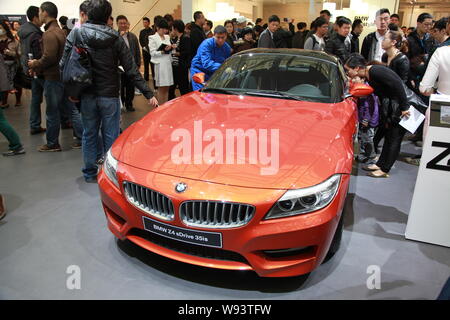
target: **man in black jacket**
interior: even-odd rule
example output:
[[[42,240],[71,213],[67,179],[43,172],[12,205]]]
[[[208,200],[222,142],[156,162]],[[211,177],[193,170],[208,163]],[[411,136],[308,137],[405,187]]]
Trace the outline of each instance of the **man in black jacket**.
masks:
[[[203,25],[206,23],[206,19],[201,11],[196,11],[193,16],[194,20],[194,23],[192,23],[191,28],[192,28],[190,36],[192,53],[192,57],[194,57],[195,56],[200,45],[206,38],[206,37],[205,33],[203,29]]]
[[[284,22],[280,23],[280,27],[273,33],[273,41],[274,43],[276,48],[292,48],[292,42],[293,32],[292,34],[290,30],[289,32],[289,27],[287,23],[287,22],[282,21]]]
[[[433,49],[437,45],[435,41],[431,36],[430,31],[433,25],[432,16],[427,13],[421,13],[417,19],[417,28],[407,37],[408,45],[408,51],[407,55],[410,60],[411,71],[411,75],[416,84],[417,93],[419,84],[426,70],[426,67],[429,56]]]
[[[325,51],[330,54],[337,56],[343,64],[349,56],[351,52],[351,47],[350,42],[346,42],[347,36],[349,35],[352,22],[346,17],[342,17],[334,24],[337,25],[337,32],[332,34],[331,38],[327,42],[325,47]]]
[[[116,19],[120,36],[124,39],[125,43],[129,49],[135,63],[139,69],[141,62],[141,56],[139,46],[139,42],[136,36],[131,32],[129,32],[129,27],[130,25],[126,17],[122,15],[118,15]],[[127,111],[135,111],[133,106],[133,102],[135,94],[135,85],[132,78],[131,80],[124,72],[121,79],[121,96],[122,102],[125,106]]]
[[[364,27],[361,19],[355,19],[352,25],[352,30],[350,35],[351,45],[351,53],[359,53],[360,51],[360,46],[359,37],[362,33]]]
[[[27,10],[26,14],[29,22],[25,23],[21,28],[18,33],[20,39],[21,51],[21,55],[20,59],[24,74],[28,74],[29,70],[28,64],[28,60],[33,59],[40,59],[42,56],[41,41],[43,32],[40,29],[42,23],[39,18],[39,8],[35,6],[30,6]],[[32,135],[42,133],[46,131],[46,129],[41,127],[41,104],[43,99],[44,81],[42,75],[37,75],[32,79],[30,111],[30,116],[29,120],[30,126],[30,132]]]
[[[429,58],[433,50],[437,45],[436,41],[433,38],[430,33],[431,29],[433,26],[433,17],[428,13],[421,13],[417,19],[417,26],[415,30],[411,32],[407,38],[408,44],[408,51],[407,55],[410,60],[410,77],[413,81],[414,86],[412,88],[421,98],[427,105],[429,101],[429,97],[421,95],[419,88],[420,83],[425,73]],[[416,132],[412,139],[415,142],[423,140],[423,123]]]
[[[274,34],[280,27],[280,20],[278,16],[277,15],[273,15],[269,17],[268,21],[268,25],[267,29],[262,32],[258,41],[258,48],[276,48],[276,46],[274,40]]]
[[[149,18],[145,17],[143,19],[143,23],[144,29],[141,30],[139,36],[139,41],[142,48],[142,52],[144,64],[144,79],[149,82],[149,66],[151,58],[150,53],[148,46],[149,36],[153,35],[154,33],[153,29],[150,26],[150,22]],[[154,77],[153,72],[152,73],[152,77]]]
[[[62,30],[66,33],[66,37],[67,37],[71,30],[68,26],[68,17],[66,16],[62,16],[59,18],[59,22]]]
[[[189,77],[188,69],[189,69],[192,57],[191,42],[189,37],[184,34],[185,26],[182,20],[174,20],[172,27],[172,34],[175,36],[172,40],[172,44],[176,44],[175,53],[172,54],[172,65],[174,84],[170,87],[169,92],[169,100],[175,99],[175,91],[178,86],[181,96],[190,92]]]
[[[381,62],[382,56],[384,52],[381,45],[385,35],[387,32],[390,19],[390,11],[385,8],[376,11],[375,23],[378,30],[367,35],[364,39],[361,51],[362,56],[368,61],[377,61]]]
[[[298,30],[294,35],[292,41],[292,48],[297,48],[302,49],[304,48],[304,44],[306,40],[306,37],[309,31],[308,29],[307,31],[307,24],[304,22],[299,22],[297,25]]]
[[[417,26],[415,30],[407,36],[408,44],[408,55],[410,59],[421,55],[429,54],[435,45],[435,41],[431,36],[430,31],[433,25],[433,17],[427,13],[423,13],[418,16],[417,21]]]
[[[73,29],[66,41],[63,57],[60,62],[60,68],[63,70],[72,50],[77,35],[79,35],[82,42],[87,46],[91,61],[91,68],[93,79],[93,85],[81,95],[81,113],[83,121],[83,140],[82,147],[84,163],[83,173],[86,182],[96,182],[97,170],[97,145],[99,132],[101,128],[104,150],[108,150],[119,135],[120,109],[119,95],[120,85],[118,70],[120,64],[123,68],[125,73],[148,100],[151,107],[156,107],[158,102],[144,80],[123,38],[118,32],[105,25],[112,11],[111,4],[106,0],[90,0],[88,8],[88,21],[79,28]]]
[[[325,37],[325,40],[327,40],[335,33],[334,30],[334,24],[331,22],[330,21],[332,15],[331,14],[329,10],[323,9],[325,10],[320,11],[320,17],[324,18],[326,21],[328,25],[328,33]],[[316,32],[313,31],[312,33],[308,34],[307,38]],[[337,18],[336,21],[338,20]]]

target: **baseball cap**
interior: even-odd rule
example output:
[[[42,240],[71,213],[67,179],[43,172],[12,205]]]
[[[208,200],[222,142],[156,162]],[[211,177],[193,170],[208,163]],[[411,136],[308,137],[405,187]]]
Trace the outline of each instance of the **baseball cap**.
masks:
[[[247,19],[243,16],[239,16],[237,19],[237,23],[240,24],[247,22]]]

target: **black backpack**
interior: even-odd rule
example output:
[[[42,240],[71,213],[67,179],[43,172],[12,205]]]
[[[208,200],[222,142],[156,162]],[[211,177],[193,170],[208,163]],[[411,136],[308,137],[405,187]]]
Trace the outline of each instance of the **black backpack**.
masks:
[[[92,64],[90,55],[87,48],[83,43],[80,36],[79,28],[76,28],[71,32],[75,34],[75,40],[69,57],[64,66],[62,73],[62,81],[65,86],[65,91],[67,95],[75,98],[79,98],[82,92],[92,86],[93,81],[92,72]]]
[[[318,45],[319,45],[319,43],[316,38],[317,37],[311,36],[313,43],[313,50],[315,46]]]
[[[305,44],[306,42],[306,40],[310,38],[311,38],[313,42],[312,49],[313,51],[314,49],[314,47],[319,44],[319,43],[315,37],[314,38],[314,34],[312,34],[310,35],[305,40]]]

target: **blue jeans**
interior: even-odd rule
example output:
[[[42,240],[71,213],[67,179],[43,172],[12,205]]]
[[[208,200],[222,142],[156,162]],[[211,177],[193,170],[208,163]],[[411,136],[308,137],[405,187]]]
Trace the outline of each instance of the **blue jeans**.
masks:
[[[83,95],[81,98],[81,114],[83,126],[82,150],[83,152],[84,167],[82,170],[85,178],[92,178],[96,176],[98,168],[96,163],[98,152],[98,141],[100,128],[103,141],[103,148],[106,153],[119,135],[120,125],[120,105],[119,98],[104,97],[100,97],[92,95]]]
[[[99,160],[103,158],[105,154],[108,150],[105,151],[104,148],[103,143],[103,139],[101,134],[100,132],[98,137],[97,152],[97,160]]]
[[[366,127],[359,123],[358,137],[360,150],[358,157],[359,161],[363,161],[369,164],[375,163],[372,160],[376,158],[376,154],[374,144],[375,128]]]
[[[43,79],[37,78],[32,80],[31,95],[30,112],[30,116],[29,120],[30,124],[30,128],[31,130],[35,129],[39,129],[41,126],[41,105],[43,98],[44,86],[45,80]]]
[[[64,107],[68,112],[71,117],[72,124],[73,130],[73,135],[80,143],[82,139],[83,128],[82,124],[81,115],[75,104],[68,99],[68,96],[64,96]]]
[[[64,92],[64,86],[62,82],[58,81],[49,80],[45,80],[44,87],[44,93],[46,100],[46,114],[47,128],[46,132],[47,144],[50,147],[54,147],[59,145],[58,141],[60,129],[60,114],[64,105],[63,106]]]

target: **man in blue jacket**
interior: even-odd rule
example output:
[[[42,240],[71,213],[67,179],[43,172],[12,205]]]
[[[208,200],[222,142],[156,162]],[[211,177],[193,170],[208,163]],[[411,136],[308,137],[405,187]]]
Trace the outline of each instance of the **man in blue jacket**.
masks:
[[[193,90],[195,91],[201,89],[204,85],[196,83],[192,80],[193,75],[201,72],[205,73],[205,81],[207,81],[217,69],[219,69],[222,64],[231,54],[231,47],[226,43],[227,33],[225,27],[219,25],[214,30],[214,37],[203,41],[200,46],[195,57],[193,58],[191,66],[190,75],[192,82]]]

